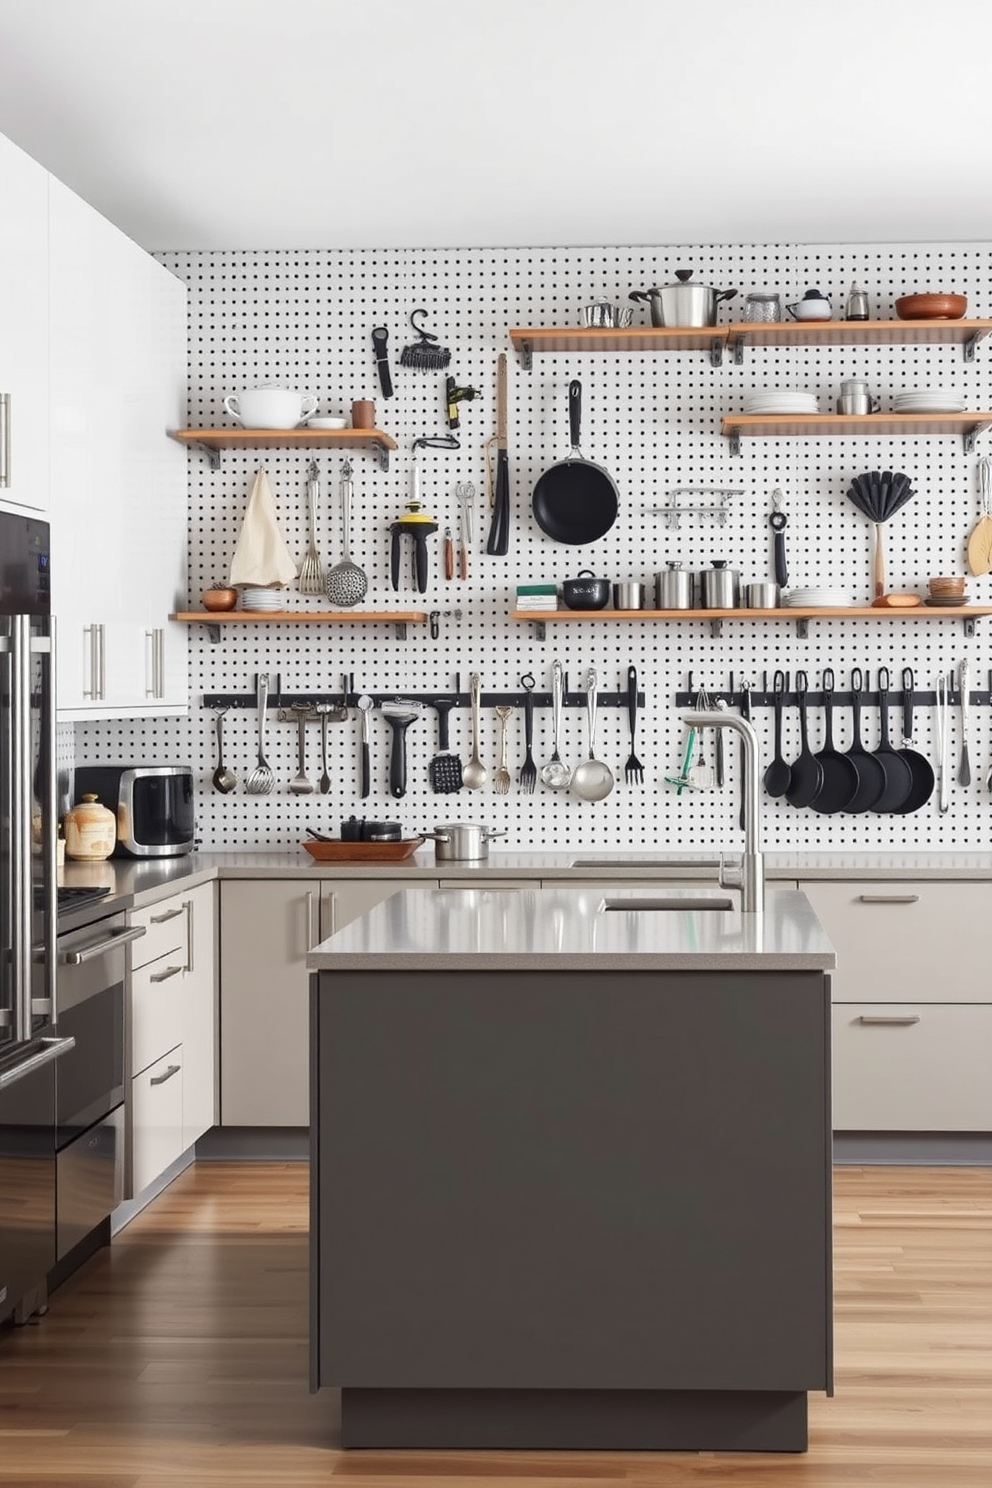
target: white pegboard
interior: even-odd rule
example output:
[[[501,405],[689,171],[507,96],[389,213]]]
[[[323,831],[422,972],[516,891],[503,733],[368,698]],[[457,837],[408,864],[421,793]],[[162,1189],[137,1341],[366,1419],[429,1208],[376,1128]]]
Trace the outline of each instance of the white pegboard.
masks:
[[[635,248],[169,253],[161,258],[189,287],[189,425],[223,425],[222,396],[272,380],[319,396],[321,413],[348,413],[353,398],[374,398],[378,424],[399,442],[387,474],[363,451],[225,451],[217,473],[197,451],[189,456],[190,602],[226,578],[256,467],[265,463],[289,548],[302,560],[307,534],[304,490],[307,462],[316,457],[323,486],[317,543],[326,566],[342,556],[338,492],[344,458],[355,466],[352,555],[369,574],[368,608],[462,610],[462,618],[443,617],[437,642],[417,626],[400,642],[388,625],[225,625],[218,646],[190,627],[190,719],[76,725],[77,760],[192,761],[198,777],[198,828],[205,847],[292,846],[308,824],[333,833],[350,814],[401,820],[410,833],[459,817],[506,829],[509,848],[739,847],[737,749],[729,747],[726,789],[677,797],[663,782],[681,758],[682,732],[672,702],[690,670],[714,690],[736,677],[805,668],[813,689],[828,664],[844,689],[852,666],[890,665],[896,690],[905,665],[929,691],[935,674],[969,655],[978,687],[987,689],[992,656],[987,621],[969,641],[955,620],[814,621],[804,641],[789,621],[728,622],[717,639],[705,623],[581,622],[549,626],[546,642],[508,618],[517,581],[559,580],[586,568],[615,579],[652,579],[670,558],[694,570],[725,557],[746,581],[770,576],[770,492],[781,484],[788,499],[787,555],[793,584],[839,584],[867,603],[870,571],[869,527],[844,496],[852,475],[885,467],[910,473],[916,495],[885,529],[890,588],[922,589],[932,572],[964,572],[964,542],[978,514],[977,462],[955,437],[747,440],[735,459],[719,425],[751,389],[790,386],[814,390],[828,412],[844,377],[865,376],[886,409],[896,391],[935,385],[959,391],[974,410],[992,407],[992,342],[966,364],[960,347],[938,345],[747,349],[743,365],[711,366],[706,353],[537,355],[526,373],[508,345],[509,326],[577,325],[582,304],[671,281],[677,267],[692,266],[698,281],[740,291],[720,320],[740,319],[747,291],[776,289],[790,302],[816,284],[840,312],[853,279],[868,291],[873,319],[890,317],[897,295],[930,287],[965,293],[971,318],[989,315],[990,245],[723,245]],[[617,790],[598,806],[561,793],[429,792],[425,765],[438,748],[434,712],[410,729],[410,792],[400,803],[387,794],[388,730],[380,717],[373,723],[373,796],[359,801],[357,720],[330,727],[333,787],[328,795],[294,796],[286,788],[296,769],[296,728],[270,724],[266,752],[280,783],[272,797],[215,793],[213,715],[202,708],[203,694],[247,693],[257,671],[278,672],[285,692],[339,691],[344,673],[373,694],[444,693],[478,669],[486,691],[516,690],[526,671],[547,691],[556,655],[577,689],[594,665],[604,690],[620,690],[631,662],[647,695],[636,742],[648,776],[642,788],[622,782],[628,745],[625,709],[600,711],[598,750],[618,775]],[[450,372],[482,395],[460,406],[459,451],[423,451],[423,494],[435,520],[457,532],[456,481],[473,481],[480,496],[469,582],[443,580],[436,534],[428,594],[389,588],[389,529],[408,491],[413,438],[445,433],[444,374],[402,368],[400,348],[416,339],[408,315],[421,306],[427,326],[452,353]],[[967,791],[955,785],[946,817],[931,803],[910,817],[823,816],[762,798],[764,844],[773,848],[983,848],[989,846],[992,796],[980,786],[992,762],[990,709],[975,711],[971,744],[977,782]],[[600,543],[568,548],[545,537],[531,518],[531,491],[542,470],[568,453],[567,386],[573,376],[583,383],[583,453],[610,471],[620,490],[620,519]],[[495,366],[498,352],[509,352],[512,520],[509,556],[487,557],[483,441],[495,431]],[[742,486],[725,527],[687,520],[676,533],[650,511],[676,485]],[[225,717],[226,759],[243,779],[255,762],[254,712]],[[370,332],[387,325],[395,396],[386,402],[378,389]],[[567,714],[563,754],[574,765],[585,753],[585,710]],[[452,713],[452,746],[466,760],[470,750],[468,711]],[[550,754],[550,714],[537,713],[535,754],[540,765]],[[934,758],[932,718],[919,709],[914,744]],[[484,717],[484,758],[494,767],[498,725],[491,711]],[[523,756],[522,713],[511,722],[514,778]],[[308,772],[319,778],[319,728],[309,732]],[[795,712],[786,717],[786,754],[799,752]],[[990,601],[990,579],[968,579],[975,601]],[[287,607],[313,611],[327,605],[287,592]],[[770,758],[771,710],[754,717]],[[850,741],[850,715],[837,718],[838,746]],[[876,711],[865,719],[869,745],[878,739]],[[822,741],[820,714],[813,713],[813,748]]]

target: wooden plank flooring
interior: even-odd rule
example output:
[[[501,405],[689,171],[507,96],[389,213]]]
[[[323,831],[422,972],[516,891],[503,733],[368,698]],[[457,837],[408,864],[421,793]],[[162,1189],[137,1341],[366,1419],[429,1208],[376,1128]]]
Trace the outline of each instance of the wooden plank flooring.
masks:
[[[802,1457],[725,1454],[343,1454],[338,1450],[336,1397],[330,1390],[311,1397],[307,1389],[307,1173],[306,1164],[199,1164],[192,1168],[54,1295],[49,1315],[35,1326],[0,1330],[0,1483],[5,1488],[180,1488],[304,1488],[350,1478],[353,1488],[420,1488],[428,1484],[554,1488],[714,1488],[989,1488],[992,1483],[992,1172],[988,1169],[838,1168],[835,1180],[836,1396],[811,1396],[811,1446]]]

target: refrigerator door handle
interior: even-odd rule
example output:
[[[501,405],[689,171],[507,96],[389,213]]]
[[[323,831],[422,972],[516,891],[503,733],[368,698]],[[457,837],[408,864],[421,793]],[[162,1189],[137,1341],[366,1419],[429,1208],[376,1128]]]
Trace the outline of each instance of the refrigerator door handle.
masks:
[[[11,619],[9,646],[10,680],[10,718],[9,787],[13,836],[10,846],[11,947],[10,962],[14,1039],[15,1043],[28,1043],[31,1037],[32,940],[33,884],[32,880],[31,661],[30,617],[16,614]]]
[[[18,1062],[0,1070],[0,1090],[5,1090],[30,1074],[61,1057],[75,1046],[75,1037],[43,1037],[26,1046],[28,1052]]]
[[[11,457],[10,453],[11,445],[11,396],[9,392],[0,393],[0,488],[9,488],[11,483]]]

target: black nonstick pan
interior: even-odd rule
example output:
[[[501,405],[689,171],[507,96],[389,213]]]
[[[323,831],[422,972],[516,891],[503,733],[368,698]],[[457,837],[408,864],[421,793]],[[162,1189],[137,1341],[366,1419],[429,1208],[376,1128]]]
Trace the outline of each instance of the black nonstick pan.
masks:
[[[905,667],[902,674],[903,694],[903,747],[900,753],[910,766],[913,782],[909,796],[905,804],[898,809],[898,814],[907,814],[918,810],[928,801],[934,790],[935,776],[933,768],[924,755],[912,747],[915,678],[911,668]]]
[[[886,776],[882,763],[863,745],[861,729],[861,698],[864,688],[863,675],[860,668],[853,668],[851,675],[853,730],[853,739],[847,755],[854,760],[859,776],[859,785],[857,793],[846,809],[849,813],[860,814],[873,809],[886,784]]]
[[[569,419],[572,451],[569,458],[552,466],[539,477],[533,491],[532,506],[538,526],[555,541],[573,545],[587,544],[600,539],[613,526],[617,518],[619,499],[616,484],[604,468],[584,458],[579,447],[581,424],[581,383],[574,379],[569,386]]]
[[[811,805],[820,791],[823,780],[822,766],[809,747],[808,736],[806,695],[808,684],[805,673],[800,671],[796,675],[796,690],[800,721],[801,743],[801,753],[791,767],[790,781],[785,796],[792,806],[803,807]]]
[[[833,740],[833,694],[835,683],[833,669],[825,668],[822,677],[824,720],[824,744],[814,757],[821,765],[823,776],[820,790],[810,804],[813,810],[825,814],[836,814],[847,810],[857,794],[860,782],[857,766],[848,754],[835,748]]]
[[[909,799],[912,790],[913,778],[911,767],[900,751],[892,746],[889,739],[888,718],[888,694],[890,679],[888,669],[882,666],[878,673],[880,724],[880,741],[874,753],[877,760],[882,764],[886,779],[881,796],[872,809],[877,813],[901,813]]]

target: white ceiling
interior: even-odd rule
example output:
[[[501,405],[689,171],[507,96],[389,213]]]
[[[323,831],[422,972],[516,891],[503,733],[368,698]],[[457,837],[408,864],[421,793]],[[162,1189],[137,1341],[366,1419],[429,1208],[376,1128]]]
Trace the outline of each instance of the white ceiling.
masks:
[[[968,241],[992,239],[988,162],[992,133],[992,92],[984,78],[990,29],[987,0],[767,0],[427,0],[0,0],[0,129],[147,248],[576,245],[607,243]]]

